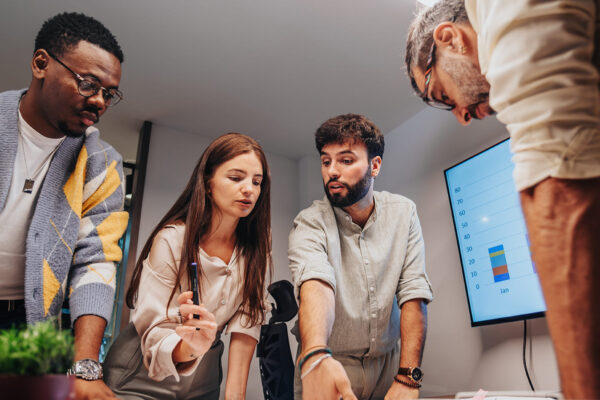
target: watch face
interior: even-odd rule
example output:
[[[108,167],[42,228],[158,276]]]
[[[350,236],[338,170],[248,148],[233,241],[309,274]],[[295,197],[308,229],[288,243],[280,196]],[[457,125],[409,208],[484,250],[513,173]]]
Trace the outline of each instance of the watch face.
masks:
[[[74,369],[75,375],[83,379],[88,380],[96,380],[102,378],[102,368],[99,362],[91,359],[84,359],[75,363]]]
[[[411,375],[412,379],[418,382],[422,379],[423,375],[422,371],[417,367],[416,367],[412,369],[412,371]]]

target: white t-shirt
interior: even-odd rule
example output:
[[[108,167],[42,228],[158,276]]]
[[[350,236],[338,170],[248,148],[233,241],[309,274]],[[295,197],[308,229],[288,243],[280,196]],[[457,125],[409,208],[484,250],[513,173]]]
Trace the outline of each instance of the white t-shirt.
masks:
[[[50,165],[50,161],[56,149],[65,138],[56,139],[48,138],[35,131],[23,118],[19,111],[18,127],[20,134],[11,183],[4,209],[0,211],[0,299],[24,299],[24,284],[26,237],[40,188]],[[34,180],[33,188],[31,193],[25,193],[23,189],[26,178]]]

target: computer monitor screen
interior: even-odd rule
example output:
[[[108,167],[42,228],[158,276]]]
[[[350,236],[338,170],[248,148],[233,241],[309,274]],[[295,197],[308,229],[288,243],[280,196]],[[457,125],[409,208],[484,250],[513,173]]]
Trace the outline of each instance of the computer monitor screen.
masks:
[[[532,261],[529,239],[512,176],[514,166],[509,148],[509,140],[507,139],[445,170],[446,183],[450,201],[470,313],[472,326],[526,319],[543,316],[546,308],[535,265]]]

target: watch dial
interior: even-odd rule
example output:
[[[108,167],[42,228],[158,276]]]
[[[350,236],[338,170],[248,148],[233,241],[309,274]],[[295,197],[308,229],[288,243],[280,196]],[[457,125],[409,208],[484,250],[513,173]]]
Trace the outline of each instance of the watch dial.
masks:
[[[422,373],[420,369],[418,368],[414,368],[412,371],[412,378],[416,381],[418,381],[422,379]]]
[[[102,370],[101,366],[97,361],[89,359],[85,359],[80,361],[79,365],[82,379],[93,380],[102,378]]]

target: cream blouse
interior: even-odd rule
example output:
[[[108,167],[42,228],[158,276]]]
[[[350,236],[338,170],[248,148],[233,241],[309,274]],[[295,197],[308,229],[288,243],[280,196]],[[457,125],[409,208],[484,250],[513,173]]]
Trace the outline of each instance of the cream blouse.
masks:
[[[144,363],[149,372],[149,377],[158,381],[172,375],[179,381],[179,374],[186,376],[194,372],[202,357],[198,358],[195,362],[175,365],[172,359],[172,352],[181,339],[174,330],[179,323],[177,296],[183,291],[189,291],[189,279],[185,273],[169,306],[167,315],[166,303],[176,282],[185,230],[184,225],[170,225],[161,230],[155,237],[148,257],[144,260],[136,304],[136,308],[132,311],[131,318],[141,339],[141,347]],[[243,259],[235,251],[228,265],[219,258],[209,256],[200,248],[201,278],[201,301],[215,317],[218,325],[218,330],[223,330],[226,324],[226,333],[235,332],[246,334],[258,341],[260,330],[260,325],[250,327],[244,323],[246,319],[239,310],[242,300]]]

